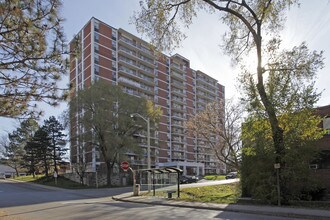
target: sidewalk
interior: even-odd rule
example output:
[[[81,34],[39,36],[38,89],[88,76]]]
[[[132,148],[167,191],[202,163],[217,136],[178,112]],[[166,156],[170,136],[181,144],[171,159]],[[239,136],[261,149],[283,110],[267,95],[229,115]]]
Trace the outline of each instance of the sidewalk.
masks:
[[[215,210],[224,211],[238,212],[254,214],[266,215],[284,217],[288,217],[308,219],[315,219],[330,220],[330,211],[326,210],[309,209],[297,208],[292,208],[272,206],[243,205],[233,204],[220,204],[210,203],[190,202],[180,201],[173,199],[162,198],[158,197],[144,196],[132,196],[132,193],[125,193],[120,195],[114,196],[112,198],[118,201],[128,202],[141,203],[153,205],[159,205],[180,207]]]

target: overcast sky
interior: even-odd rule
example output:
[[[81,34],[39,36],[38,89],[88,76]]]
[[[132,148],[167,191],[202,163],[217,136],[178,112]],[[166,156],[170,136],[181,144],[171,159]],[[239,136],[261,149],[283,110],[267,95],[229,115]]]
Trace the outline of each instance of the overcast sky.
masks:
[[[186,33],[188,37],[182,44],[180,48],[171,53],[178,53],[190,60],[191,68],[205,72],[218,80],[220,84],[224,85],[226,89],[226,98],[238,97],[240,93],[236,88],[236,78],[238,74],[238,69],[231,67],[229,58],[223,54],[220,48],[222,34],[226,31],[226,26],[219,21],[219,16],[202,13],[195,19],[193,24]],[[323,91],[322,97],[316,105],[321,106],[330,104],[330,45],[329,41],[330,31],[330,0],[301,0],[301,8],[292,8],[288,13],[287,21],[285,30],[282,32],[283,44],[286,48],[291,48],[305,40],[310,50],[323,50],[325,58],[325,67],[318,74],[316,81],[316,85],[319,91]],[[62,15],[66,20],[64,26],[65,34],[69,42],[73,37],[87,22],[93,16],[116,28],[122,28],[129,32],[141,37],[136,31],[135,27],[129,23],[130,16],[132,16],[133,11],[139,8],[138,0],[65,0],[63,6]],[[17,123],[12,120],[0,118],[0,133],[12,130]],[[59,107],[55,108],[45,107],[45,119],[52,115],[58,116],[66,107],[65,103]],[[64,81],[68,84],[68,76]]]

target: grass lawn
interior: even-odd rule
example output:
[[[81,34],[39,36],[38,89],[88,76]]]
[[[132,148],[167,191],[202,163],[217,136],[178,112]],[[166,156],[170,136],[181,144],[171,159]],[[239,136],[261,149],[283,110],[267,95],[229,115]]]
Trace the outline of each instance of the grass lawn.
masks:
[[[179,200],[182,200],[194,202],[202,202],[221,203],[228,204],[232,203],[236,203],[241,194],[239,184],[237,183],[234,183],[230,184],[226,184],[211,186],[198,187],[182,189],[180,193],[180,197]]]
[[[203,177],[205,178],[203,179],[210,180],[224,180],[225,179],[225,175],[208,175]]]
[[[79,189],[92,188],[90,187],[81,185],[81,184],[74,182],[64,177],[60,176],[57,179],[57,183],[56,185],[54,177],[51,176],[47,177],[43,175],[36,175],[36,177],[34,179],[32,175],[28,175],[30,176],[23,176],[17,177],[14,179],[27,182],[31,182],[44,185],[50,186],[54,186],[62,188],[71,189]]]

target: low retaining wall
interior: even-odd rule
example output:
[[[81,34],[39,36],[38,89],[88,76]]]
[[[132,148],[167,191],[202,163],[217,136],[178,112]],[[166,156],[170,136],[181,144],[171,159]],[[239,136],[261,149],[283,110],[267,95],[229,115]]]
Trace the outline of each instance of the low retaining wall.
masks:
[[[107,178],[106,174],[97,174],[97,178],[95,172],[86,172],[84,178],[84,185],[92,186],[97,187],[96,180],[97,179],[98,186],[103,186],[107,185]],[[132,185],[132,176],[127,173],[118,173],[120,174],[115,174],[111,176],[111,185],[114,186],[125,186]],[[64,177],[76,182],[80,183],[80,178],[78,174],[73,172],[71,173],[67,173],[63,174]]]

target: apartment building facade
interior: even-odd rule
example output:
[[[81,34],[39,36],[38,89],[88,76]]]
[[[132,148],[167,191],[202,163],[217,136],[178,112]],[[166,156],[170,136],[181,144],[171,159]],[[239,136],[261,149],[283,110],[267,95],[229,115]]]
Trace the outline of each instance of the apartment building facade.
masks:
[[[200,71],[191,69],[189,60],[178,54],[172,56],[156,53],[152,50],[152,46],[148,43],[121,28],[117,29],[93,17],[81,30],[70,43],[70,51],[79,51],[70,55],[70,83],[76,91],[90,87],[96,80],[105,80],[114,85],[118,85],[128,94],[149,99],[162,108],[163,112],[157,130],[153,130],[151,134],[151,163],[152,167],[174,166],[183,169],[185,175],[203,175],[209,173],[217,173],[224,172],[208,147],[203,144],[203,140],[197,138],[190,132],[185,130],[184,123],[190,116],[203,109],[207,103],[216,101],[224,104],[225,94],[224,86],[218,83],[215,79]],[[82,131],[75,123],[71,123],[71,160],[74,165],[79,159],[79,155],[83,154],[91,172],[95,172],[97,163],[102,163],[99,154],[94,146],[86,146],[83,151],[75,139]],[[137,165],[146,167],[146,160],[138,160],[134,154],[127,155],[132,166]],[[141,140],[140,144],[142,148],[146,149],[146,132],[139,134]]]

